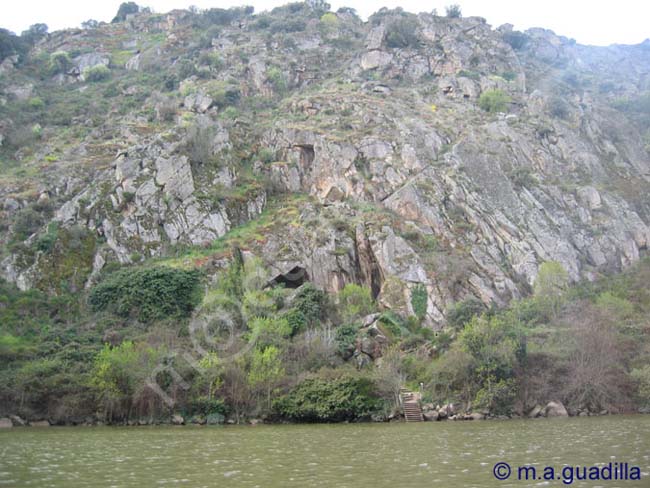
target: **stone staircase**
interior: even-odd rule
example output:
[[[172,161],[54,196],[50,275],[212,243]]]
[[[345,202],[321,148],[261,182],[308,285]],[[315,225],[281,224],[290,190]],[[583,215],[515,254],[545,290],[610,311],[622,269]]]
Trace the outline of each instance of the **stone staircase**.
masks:
[[[419,402],[419,395],[403,388],[400,391],[400,398],[405,419],[408,422],[420,422],[424,420],[421,408]]]

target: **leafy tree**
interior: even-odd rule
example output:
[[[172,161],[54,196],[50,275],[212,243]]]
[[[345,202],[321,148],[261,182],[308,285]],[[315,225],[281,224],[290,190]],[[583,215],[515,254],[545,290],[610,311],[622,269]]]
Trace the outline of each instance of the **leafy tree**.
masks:
[[[22,32],[21,36],[29,45],[33,45],[48,34],[48,26],[43,23],[38,23],[30,26],[27,30]]]
[[[52,74],[65,73],[71,68],[73,64],[68,53],[65,51],[56,51],[50,55],[50,71]]]
[[[534,285],[534,295],[539,301],[552,318],[556,317],[564,300],[563,295],[569,283],[569,277],[567,272],[559,262],[553,261],[548,261],[541,264]]]
[[[398,408],[400,403],[399,394],[407,379],[407,374],[402,351],[397,345],[393,345],[383,351],[381,362],[374,371],[373,376],[379,392],[391,403],[394,411]]]
[[[504,112],[511,101],[511,99],[504,91],[497,89],[491,89],[485,91],[480,95],[478,103],[480,108],[490,113]]]
[[[433,391],[433,395],[436,400],[441,403],[447,403],[453,399],[455,395],[459,395],[459,399],[468,405],[473,399],[475,388],[476,377],[474,373],[476,362],[472,355],[462,348],[459,344],[455,344],[452,348],[433,363],[431,369],[429,386]]]
[[[216,391],[221,387],[222,383],[221,377],[223,366],[216,353],[210,352],[205,355],[199,360],[198,365],[200,369],[199,382],[205,385],[205,398],[208,400],[212,400]]]
[[[154,370],[164,356],[164,352],[144,345],[137,345],[130,341],[126,341],[116,347],[106,345],[96,357],[90,383],[97,393],[106,415],[109,420],[129,418],[133,412],[133,408],[143,399],[152,393],[146,385]],[[141,411],[140,414],[149,413]]]
[[[331,30],[335,29],[341,23],[335,13],[327,12],[321,16],[320,21],[321,23],[326,29]]]
[[[27,53],[29,47],[25,40],[6,29],[0,28],[0,62],[10,56],[17,54],[23,56]]]
[[[115,17],[113,18],[112,23],[116,23],[124,21],[128,15],[137,13],[140,11],[140,7],[133,1],[125,2],[119,5],[118,11]]]
[[[250,370],[248,374],[248,379],[252,387],[260,389],[265,393],[268,408],[271,409],[271,398],[272,392],[277,383],[285,374],[279,349],[274,346],[269,346],[263,349],[254,349],[252,357]]]
[[[459,330],[475,316],[479,315],[485,311],[485,305],[476,298],[472,297],[456,303],[451,307],[447,313],[447,323],[452,327]]]
[[[492,411],[503,410],[504,406],[501,400],[511,397],[501,390],[510,385],[501,381],[506,381],[513,377],[515,365],[524,359],[526,354],[525,342],[518,324],[500,316],[484,317],[474,317],[466,326],[459,336],[460,344],[463,350],[472,356],[474,363],[474,371],[479,389],[478,401],[485,407]]]
[[[460,6],[457,4],[453,4],[445,7],[446,15],[449,18],[459,18],[462,16],[462,12]]]
[[[99,27],[99,23],[97,20],[91,19],[87,19],[89,20],[83,21],[80,26],[84,29],[95,29]]]

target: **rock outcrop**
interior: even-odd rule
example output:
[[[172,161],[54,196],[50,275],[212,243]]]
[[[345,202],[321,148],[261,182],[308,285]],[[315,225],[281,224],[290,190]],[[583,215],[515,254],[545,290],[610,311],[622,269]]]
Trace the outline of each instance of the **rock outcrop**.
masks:
[[[166,40],[154,46],[141,45],[112,25],[104,29],[122,36],[134,54],[122,70],[127,74],[157,64],[160,70],[183,74],[184,79],[168,78],[165,88],[173,99],[167,118],[158,106],[154,122],[136,111],[111,117],[51,163],[55,169],[38,176],[39,191],[8,185],[0,191],[4,223],[13,230],[17,216],[34,201],[54,208],[52,220],[67,228],[82,226],[99,242],[83,269],[91,283],[107,262],[131,263],[165,255],[177,245],[208,247],[242,224],[257,221],[270,204],[295,206],[295,213],[281,225],[264,225],[263,235],[238,243],[261,258],[276,277],[299,266],[318,287],[335,292],[351,282],[366,285],[381,305],[412,316],[414,291],[426,291],[425,323],[434,328],[444,327],[446,312],[453,303],[473,296],[486,304],[503,305],[530,292],[543,261],[558,261],[574,282],[627,267],[647,253],[650,236],[650,161],[638,117],[620,108],[620,100],[642,96],[650,90],[645,72],[650,61],[647,46],[586,47],[539,28],[518,34],[506,25],[494,31],[482,18],[447,19],[427,14],[414,15],[384,10],[366,24],[345,13],[338,14],[339,27],[329,33],[312,23],[292,35],[292,43],[269,41],[246,22],[225,27],[189,56],[182,49],[190,28],[188,15],[172,15],[169,22],[143,16],[132,19],[131,29],[160,29]],[[2,260],[2,275],[23,289],[36,286],[44,265],[43,252],[14,247]],[[31,100],[35,83],[25,79],[2,86],[2,100]],[[77,71],[112,62],[100,45],[72,60]],[[510,101],[498,110],[486,112],[476,102],[489,90],[500,90]],[[151,90],[133,78],[123,97],[141,97],[150,109],[161,96],[142,97]],[[77,40],[57,33],[39,50],[73,46]],[[416,42],[395,40],[393,29],[406,21]],[[48,222],[22,239],[29,249],[47,229]],[[373,356],[376,343],[359,347],[360,361]],[[12,76],[19,70],[8,57],[1,68]],[[2,124],[3,138],[13,122]]]

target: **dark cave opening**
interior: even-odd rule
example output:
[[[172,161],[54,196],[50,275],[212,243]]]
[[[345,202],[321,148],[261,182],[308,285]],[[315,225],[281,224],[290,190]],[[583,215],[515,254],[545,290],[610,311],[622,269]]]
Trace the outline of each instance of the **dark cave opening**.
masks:
[[[280,285],[284,285],[285,288],[291,289],[295,289],[299,287],[309,280],[308,272],[302,266],[296,266],[286,273],[280,274],[267,283],[266,287],[274,287]]]
[[[296,145],[300,150],[300,166],[305,167],[310,166],[313,162],[315,158],[315,153],[313,145]]]

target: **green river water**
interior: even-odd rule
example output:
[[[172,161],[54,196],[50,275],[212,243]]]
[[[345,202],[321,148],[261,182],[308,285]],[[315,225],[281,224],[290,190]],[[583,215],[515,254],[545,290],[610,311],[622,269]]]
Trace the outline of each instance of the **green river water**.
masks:
[[[640,468],[641,480],[574,481],[570,486],[589,487],[650,487],[650,416],[612,416],[562,419],[378,424],[197,427],[139,427],[17,428],[0,431],[0,486],[73,488],[80,487],[326,487],[384,488],[391,487],[492,487],[567,486],[563,481],[517,480],[517,466],[532,464],[542,472],[545,466],[552,466],[559,474],[564,466],[605,466],[609,463],[626,463]],[[493,469],[496,462],[510,463],[513,475],[506,481],[495,480]]]

